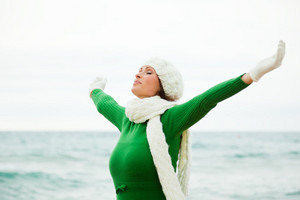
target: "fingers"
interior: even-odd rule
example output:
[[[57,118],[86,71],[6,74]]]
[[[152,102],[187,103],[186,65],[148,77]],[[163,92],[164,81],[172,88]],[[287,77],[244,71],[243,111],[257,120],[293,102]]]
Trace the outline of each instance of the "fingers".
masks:
[[[278,46],[278,51],[280,51],[280,52],[284,57],[285,51],[285,43],[281,40],[280,39]]]
[[[98,81],[101,81],[105,78],[103,77],[96,77],[97,82]]]
[[[96,77],[96,81],[103,81],[107,82],[107,78],[103,77]]]
[[[280,40],[278,44],[278,47],[276,57],[277,57],[276,59],[276,63],[281,64],[282,61],[285,55],[285,45],[284,41]]]
[[[95,89],[99,89],[104,90],[105,86],[106,86],[107,78],[101,77],[96,77],[96,79],[91,83],[90,84],[89,90],[90,94],[90,98],[91,97],[92,91]]]
[[[278,47],[285,47],[285,42],[282,40],[280,40],[278,44]]]
[[[105,86],[107,81],[107,78],[101,77],[96,77],[96,78],[91,84],[90,82],[90,87],[94,87],[92,86],[96,85],[100,84]]]

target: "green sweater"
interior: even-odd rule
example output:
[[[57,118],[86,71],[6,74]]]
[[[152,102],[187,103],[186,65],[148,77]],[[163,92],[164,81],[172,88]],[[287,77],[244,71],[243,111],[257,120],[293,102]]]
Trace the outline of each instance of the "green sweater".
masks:
[[[150,151],[146,135],[146,130],[147,122],[138,124],[130,121],[125,114],[125,108],[121,106],[110,96],[106,94],[100,89],[97,89],[92,92],[92,98],[99,112],[119,129],[121,133],[119,140],[112,153],[109,164],[110,172],[112,176],[116,191],[118,200],[166,200],[162,190]],[[241,75],[239,77],[223,82],[215,86],[185,103],[174,106],[161,115],[161,121],[166,139],[169,146],[169,152],[175,172],[176,170],[176,163],[178,159],[178,154],[180,145],[181,135],[183,131],[189,128],[202,118],[213,108],[220,102],[239,92],[249,86],[241,80]]]

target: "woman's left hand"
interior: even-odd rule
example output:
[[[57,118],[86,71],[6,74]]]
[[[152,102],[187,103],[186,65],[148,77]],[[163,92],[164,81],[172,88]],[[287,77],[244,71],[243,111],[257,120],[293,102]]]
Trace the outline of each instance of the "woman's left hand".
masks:
[[[280,39],[278,46],[277,52],[271,57],[265,59],[259,62],[256,66],[256,67],[249,71],[250,77],[251,77],[253,81],[257,82],[263,75],[279,67],[280,66],[285,55],[285,43],[281,40]]]

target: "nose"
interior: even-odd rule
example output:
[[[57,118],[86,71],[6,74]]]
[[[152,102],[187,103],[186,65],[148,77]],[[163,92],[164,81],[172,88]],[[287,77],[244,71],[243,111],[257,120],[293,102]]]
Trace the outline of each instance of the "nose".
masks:
[[[139,72],[134,76],[137,78],[141,78],[141,72]]]

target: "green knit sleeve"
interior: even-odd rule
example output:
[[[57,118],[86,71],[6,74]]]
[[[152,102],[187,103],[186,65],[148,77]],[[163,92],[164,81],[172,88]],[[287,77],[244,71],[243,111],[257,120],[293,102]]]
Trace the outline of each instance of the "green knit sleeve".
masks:
[[[113,124],[118,128],[121,133],[123,120],[125,116],[125,108],[121,106],[110,96],[105,93],[102,90],[98,89],[94,89],[92,93],[92,99],[99,113],[100,113]]]
[[[249,85],[241,80],[242,75],[238,77],[228,80],[217,85],[213,87],[201,94],[195,97],[187,102],[173,107],[168,110],[161,116],[161,120],[163,124],[164,133],[168,133],[174,135],[181,134],[185,130],[189,128],[197,122],[202,118],[212,109],[220,102],[230,97],[239,92]]]

